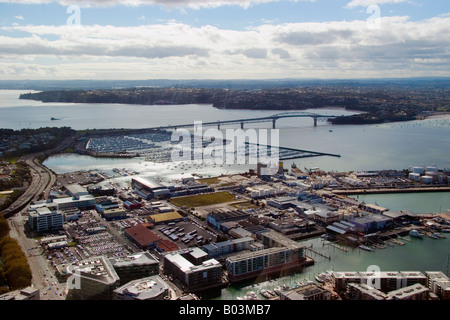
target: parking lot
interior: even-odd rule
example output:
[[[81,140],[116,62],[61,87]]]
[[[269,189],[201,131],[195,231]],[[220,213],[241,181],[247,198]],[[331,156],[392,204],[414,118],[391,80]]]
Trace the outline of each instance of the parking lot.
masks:
[[[108,257],[120,257],[128,255],[133,251],[130,247],[119,242],[115,239],[113,235],[107,232],[107,228],[102,229],[104,222],[92,211],[85,211],[82,216],[76,221],[72,221],[65,224],[63,233],[67,238],[68,245],[53,249],[47,249],[44,253],[50,264],[54,267],[61,265],[67,265],[82,260],[86,259],[92,256],[104,255]],[[97,229],[97,231],[91,231]]]
[[[206,229],[199,223],[192,221],[182,221],[176,222],[168,223],[157,225],[153,231],[164,239],[170,240],[177,244],[181,248],[185,248],[193,246],[201,246],[207,243],[216,241],[216,237],[215,234]]]

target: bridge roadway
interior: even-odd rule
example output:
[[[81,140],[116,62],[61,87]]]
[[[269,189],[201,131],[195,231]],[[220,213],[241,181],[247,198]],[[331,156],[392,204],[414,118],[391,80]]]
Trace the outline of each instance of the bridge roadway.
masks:
[[[221,125],[241,124],[241,129],[245,128],[244,127],[244,123],[251,123],[272,122],[272,128],[275,129],[276,127],[276,121],[282,118],[312,117],[314,121],[314,126],[317,126],[317,120],[320,118],[335,118],[338,116],[332,115],[322,115],[313,113],[305,112],[285,112],[270,116],[257,118],[238,119],[234,120],[228,120],[209,122],[202,122],[202,126],[217,126],[219,130]],[[172,125],[160,127],[158,128],[162,129],[176,129],[186,127],[192,127],[194,124],[183,124],[181,125]]]
[[[272,128],[276,129],[276,121],[283,118],[309,117],[314,119],[314,126],[317,126],[317,120],[320,118],[336,118],[336,115],[323,115],[306,112],[285,112],[270,116],[257,118],[238,119],[208,122],[201,122],[202,127],[205,126],[217,126],[218,130],[223,125],[240,124],[242,130],[244,127],[244,123],[251,123],[272,122]],[[162,130],[166,130],[195,127],[195,121],[194,123],[173,125],[136,129],[103,129],[89,130],[89,135],[101,135],[122,134],[145,133]]]

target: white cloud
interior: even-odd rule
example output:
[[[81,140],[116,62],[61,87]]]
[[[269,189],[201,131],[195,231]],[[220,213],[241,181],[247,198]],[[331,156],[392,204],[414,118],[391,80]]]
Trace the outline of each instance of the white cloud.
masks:
[[[24,20],[25,18],[23,16],[20,15],[13,17],[18,20]]]
[[[351,0],[346,6],[347,8],[362,7],[368,7],[372,5],[392,4],[407,2],[409,0]]]
[[[161,5],[171,7],[188,7],[196,9],[203,8],[212,8],[229,5],[236,5],[244,8],[263,3],[283,1],[284,0],[0,0],[0,3],[10,3],[33,4],[39,4],[58,3],[65,6],[78,5],[83,7],[100,6],[104,6],[125,5],[130,6],[153,5]],[[312,2],[317,0],[286,0],[293,2],[303,1]]]
[[[27,65],[45,61],[37,74],[59,70],[51,77],[65,77],[70,74],[75,78],[86,77],[100,79],[105,78],[138,79],[155,78],[260,78],[292,77],[370,77],[440,75],[450,76],[450,35],[447,31],[450,24],[450,17],[438,17],[417,22],[410,21],[407,17],[382,17],[380,29],[370,30],[365,20],[306,23],[294,23],[275,25],[266,24],[243,31],[221,29],[213,26],[195,27],[177,22],[129,27],[99,26],[36,26],[30,25],[0,28],[6,36],[0,36],[0,63],[16,77],[33,77],[29,69],[13,69],[19,62],[27,61]],[[12,37],[18,33],[21,37]],[[46,65],[53,67],[47,70]]]

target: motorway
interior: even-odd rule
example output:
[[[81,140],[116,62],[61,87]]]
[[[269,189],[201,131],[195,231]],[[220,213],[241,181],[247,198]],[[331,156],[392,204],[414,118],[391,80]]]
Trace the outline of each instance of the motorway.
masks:
[[[21,157],[18,161],[23,161],[28,165],[31,174],[32,180],[29,186],[26,190],[11,206],[0,213],[5,215],[7,218],[21,210],[32,201],[38,200],[40,195],[43,194],[45,198],[49,194],[51,187],[56,183],[56,174],[49,169],[38,162],[38,157],[44,156],[48,156],[51,154],[57,153],[67,148],[73,141],[73,137],[69,137],[62,142],[59,146],[54,149],[48,151],[25,155]]]

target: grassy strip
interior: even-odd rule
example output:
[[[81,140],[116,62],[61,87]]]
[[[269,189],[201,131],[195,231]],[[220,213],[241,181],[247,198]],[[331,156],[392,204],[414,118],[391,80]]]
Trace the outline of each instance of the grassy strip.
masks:
[[[204,194],[191,196],[187,196],[172,198],[170,202],[179,207],[185,206],[188,207],[195,207],[211,205],[223,203],[228,202],[235,200],[235,196],[228,193],[229,192],[223,191],[225,192],[219,192],[208,194]]]

